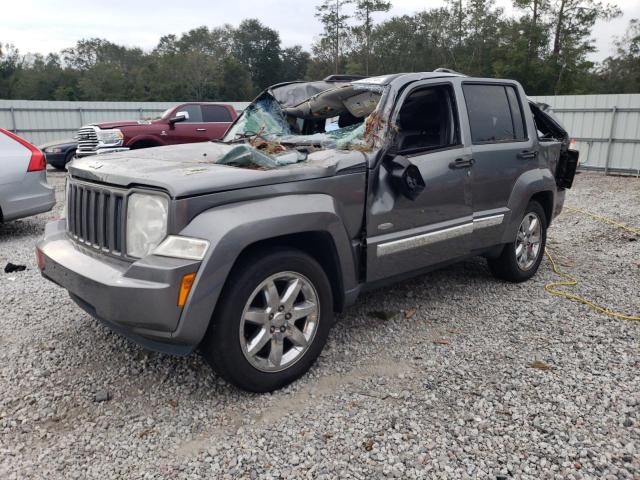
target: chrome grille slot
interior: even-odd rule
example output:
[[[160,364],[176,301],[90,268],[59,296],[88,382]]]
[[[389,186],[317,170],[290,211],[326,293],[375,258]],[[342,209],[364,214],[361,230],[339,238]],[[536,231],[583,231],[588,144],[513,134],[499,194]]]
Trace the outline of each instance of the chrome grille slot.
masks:
[[[78,152],[95,152],[99,143],[96,128],[91,126],[89,127],[84,127],[78,130],[77,135],[76,133],[78,144]]]
[[[124,213],[125,191],[117,191],[94,185],[70,182],[68,205],[68,220],[67,225],[69,235],[78,242],[118,256],[124,256]]]

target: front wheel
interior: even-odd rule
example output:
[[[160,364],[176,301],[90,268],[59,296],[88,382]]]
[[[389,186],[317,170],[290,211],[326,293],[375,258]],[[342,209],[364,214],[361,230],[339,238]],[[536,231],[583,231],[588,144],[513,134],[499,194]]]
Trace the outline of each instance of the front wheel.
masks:
[[[206,359],[223,378],[242,389],[255,392],[268,392],[289,384],[307,372],[322,350],[333,322],[333,302],[330,284],[321,266],[310,256],[296,249],[273,250],[269,255],[251,255],[241,260],[230,275],[216,309],[212,323],[201,347]]]
[[[526,281],[535,275],[542,260],[546,243],[547,222],[545,213],[541,205],[535,201],[531,201],[526,209],[518,229],[515,241],[505,245],[501,254],[498,258],[488,260],[489,267],[495,277],[515,283]]]

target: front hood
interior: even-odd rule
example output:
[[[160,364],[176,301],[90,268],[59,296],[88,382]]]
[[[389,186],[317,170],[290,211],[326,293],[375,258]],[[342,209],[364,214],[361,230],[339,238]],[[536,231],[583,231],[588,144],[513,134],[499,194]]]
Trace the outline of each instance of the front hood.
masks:
[[[136,186],[145,186],[163,189],[175,198],[249,187],[259,186],[326,177],[342,172],[364,171],[366,165],[364,153],[356,151],[324,150],[309,155],[306,161],[299,163],[267,170],[234,167],[214,163],[237,146],[218,143],[207,142],[201,143],[159,147],[75,159],[67,168],[71,175],[76,178],[129,188]]]
[[[121,121],[105,122],[94,124],[93,125],[97,126],[102,129],[108,129],[125,127],[129,126],[133,126],[150,124],[151,122],[147,120],[141,120],[137,121]]]

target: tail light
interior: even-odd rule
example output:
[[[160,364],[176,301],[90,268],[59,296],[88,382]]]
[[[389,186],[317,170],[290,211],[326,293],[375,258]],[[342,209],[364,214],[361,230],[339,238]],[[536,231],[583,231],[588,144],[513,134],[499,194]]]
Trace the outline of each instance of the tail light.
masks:
[[[4,129],[0,128],[0,132],[1,132],[8,136],[30,150],[31,152],[31,158],[28,167],[27,172],[41,171],[46,169],[46,160],[44,154],[36,147],[30,143],[18,136]]]

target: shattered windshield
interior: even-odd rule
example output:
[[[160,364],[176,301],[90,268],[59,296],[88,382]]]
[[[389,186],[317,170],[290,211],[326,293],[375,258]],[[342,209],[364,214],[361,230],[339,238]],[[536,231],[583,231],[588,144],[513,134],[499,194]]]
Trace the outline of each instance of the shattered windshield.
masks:
[[[378,85],[367,86],[363,85],[343,84],[316,94],[301,103],[291,106],[285,106],[277,101],[271,93],[266,93],[247,108],[225,135],[223,142],[238,146],[218,162],[230,165],[246,167],[269,168],[306,161],[308,155],[316,151],[329,149],[371,151],[375,146],[376,136],[375,131],[379,124],[380,114],[376,111],[384,89]]]
[[[291,134],[290,129],[277,102],[271,96],[266,96],[247,107],[237,121],[226,134],[224,141],[229,142],[241,138],[258,135],[262,136],[281,135]]]

